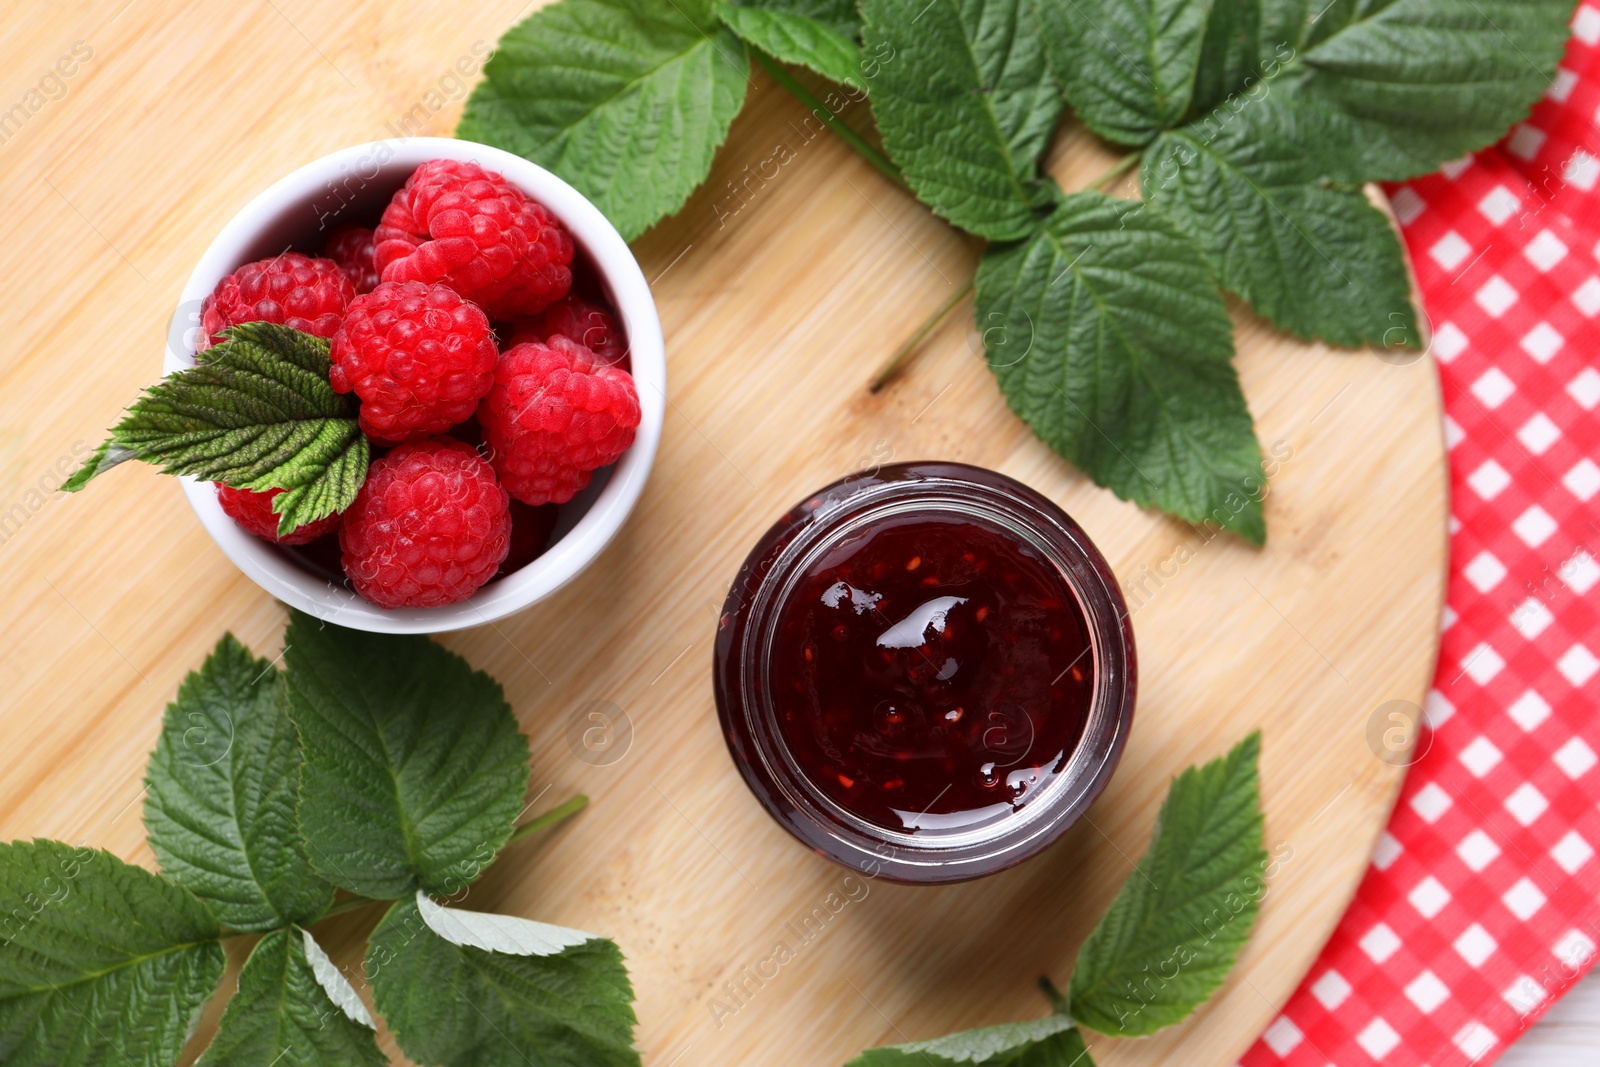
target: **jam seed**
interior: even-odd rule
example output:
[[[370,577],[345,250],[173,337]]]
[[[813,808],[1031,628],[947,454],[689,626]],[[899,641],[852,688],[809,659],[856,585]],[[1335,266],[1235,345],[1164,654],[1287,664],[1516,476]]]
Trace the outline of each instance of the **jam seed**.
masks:
[[[975,616],[977,622],[983,622],[989,613],[989,609],[987,606],[983,606],[977,609]]]
[[[853,788],[855,784],[854,780],[842,773],[838,773],[837,777],[840,783],[847,789]]]
[[[919,568],[922,562],[922,557],[919,555],[911,558],[907,563],[905,569],[909,572],[914,572]]]

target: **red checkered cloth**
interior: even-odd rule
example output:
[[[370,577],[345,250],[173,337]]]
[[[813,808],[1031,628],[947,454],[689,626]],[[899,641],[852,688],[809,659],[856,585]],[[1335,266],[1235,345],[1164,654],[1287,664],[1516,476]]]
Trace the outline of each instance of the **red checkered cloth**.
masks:
[[[1571,46],[1557,78],[1526,122],[1491,150],[1389,191],[1418,277],[1442,384],[1452,486],[1451,567],[1440,658],[1417,762],[1351,908],[1290,1004],[1240,1062],[1247,1067],[1366,1065],[1449,1067],[1493,1060],[1595,962],[1600,938],[1600,533],[1600,159],[1600,0],[1578,7]]]

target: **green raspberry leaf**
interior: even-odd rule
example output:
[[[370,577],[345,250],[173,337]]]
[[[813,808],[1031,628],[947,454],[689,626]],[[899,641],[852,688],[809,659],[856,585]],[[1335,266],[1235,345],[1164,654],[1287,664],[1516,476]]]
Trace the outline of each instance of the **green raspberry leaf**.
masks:
[[[215,1038],[199,1061],[201,1067],[320,1067],[324,1064],[382,1066],[389,1062],[376,1045],[373,1021],[356,993],[306,931],[294,928],[271,932],[254,947],[239,976],[238,990],[228,1003]]]
[[[1160,130],[1177,124],[1190,106],[1210,5],[1206,0],[1037,0],[1050,62],[1069,100],[1090,128],[1109,140],[1130,145],[1146,145]]]
[[[225,967],[218,923],[205,904],[181,887],[103,852],[45,840],[0,844],[0,1034],[0,1061],[11,1067],[98,1067],[103,1064],[167,1067],[176,1062],[201,1010],[219,984]]]
[[[295,611],[284,636],[291,714],[304,748],[299,817],[313,867],[337,886],[371,898],[399,898],[420,889],[446,896],[475,880],[508,839],[521,808],[530,773],[528,745],[497,682],[427,637],[372,634],[338,627]]]
[[[1255,3],[1259,8],[1260,29],[1259,34],[1260,54],[1264,57],[1275,52],[1281,62],[1286,60],[1303,49],[1307,33],[1312,24],[1312,17],[1325,3],[1311,0],[1230,0],[1230,2]]]
[[[448,1067],[525,1067],[525,1049],[537,1050],[541,1067],[637,1067],[641,1058],[632,1045],[635,1022],[632,988],[618,948],[611,940],[518,919],[445,909],[422,897],[394,905],[370,936],[366,968],[376,1004],[405,1054],[416,1061]]]
[[[862,0],[863,38],[869,53],[887,56],[870,88],[873,112],[885,145],[919,199],[956,226],[994,241],[1020,238],[1035,228],[1037,211],[1047,202],[1036,180],[1038,162],[1064,106],[1045,59],[1028,0]]]
[[[147,768],[145,814],[150,843],[166,875],[208,902],[222,921],[237,931],[256,932],[317,920],[332,901],[333,887],[316,874],[306,858],[296,819],[297,785],[301,757],[298,739],[289,717],[286,685],[272,662],[254,657],[230,634],[225,636],[199,670],[188,675],[165,714],[162,733]]]
[[[1421,174],[1494,142],[1529,110],[1549,84],[1568,40],[1571,4],[1563,0],[1338,0],[1324,8],[1297,0],[1262,0],[1261,56],[1274,53],[1276,63],[1262,62],[1272,84],[1264,98],[1248,104],[1279,114],[1294,111],[1293,123],[1308,134],[1302,146],[1329,161],[1322,177],[1344,181],[1400,180]],[[1232,117],[1219,113],[1215,123],[1220,126]]]
[[[1247,89],[1247,83],[1259,76],[1262,57],[1261,23],[1262,19],[1261,0],[1214,0],[1206,21],[1190,104],[1191,111],[1203,113],[1210,110],[1235,93]],[[1272,45],[1268,43],[1268,56],[1272,55]]]
[[[1318,161],[1295,140],[1255,121],[1269,112],[1248,107],[1220,132],[1190,125],[1162,135],[1145,154],[1141,181],[1146,196],[1192,235],[1214,265],[1224,287],[1249,301],[1257,312],[1293,334],[1347,347],[1369,343],[1389,346],[1418,345],[1419,337],[1403,251],[1387,217],[1356,187],[1333,187],[1318,178]]]
[[[1259,497],[1263,482],[1260,450],[1232,362],[1232,328],[1204,255],[1160,209],[1092,192],[1063,196],[1043,226],[1025,242],[989,248],[976,275],[977,318],[992,368],[1011,407],[1053,449],[1122,498],[1168,511],[1192,522],[1210,521],[1260,544],[1266,537]]]
[[[725,21],[728,9],[753,10],[782,13],[799,17],[822,26],[854,47],[858,47],[861,35],[861,18],[854,0],[727,0],[718,11]]]
[[[1094,1067],[1081,1035],[1071,1019],[1063,1015],[1053,1015],[1028,1022],[987,1027],[960,1032],[941,1038],[869,1049],[855,1058],[847,1067],[1007,1067]]]
[[[719,22],[711,0],[678,0],[667,5],[650,0],[562,0],[539,10],[504,34],[458,125],[457,136],[505,148],[547,168],[579,188],[630,241],[666,215],[676,212],[707,176],[714,156],[743,102],[750,72],[743,43]]]
[[[747,44],[783,62],[806,67],[835,82],[860,83],[859,17],[851,0],[742,0],[737,3],[727,3],[718,8],[722,21]]]
[[[232,327],[221,343],[206,351],[198,365],[169,375],[134,403],[110,438],[63,487],[75,492],[99,473],[131,457],[160,465],[168,473],[195,477],[253,491],[285,489],[272,503],[280,518],[279,535],[344,509],[352,502],[365,478],[371,447],[359,427],[353,398],[334,392],[327,375],[331,366],[327,341],[276,323],[252,322]]]
[[[1266,865],[1259,788],[1260,733],[1253,733],[1223,758],[1184,771],[1171,786],[1159,814],[1151,845],[1078,955],[1070,989],[1071,1010],[1081,1025],[1115,1036],[1143,1036],[1184,1019],[1223,984],[1253,926],[1264,890],[1261,877]]]

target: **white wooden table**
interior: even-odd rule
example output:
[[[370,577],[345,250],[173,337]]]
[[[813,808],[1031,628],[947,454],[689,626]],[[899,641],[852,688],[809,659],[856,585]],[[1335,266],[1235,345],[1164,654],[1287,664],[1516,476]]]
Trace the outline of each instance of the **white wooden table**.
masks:
[[[1498,1067],[1594,1067],[1600,1063],[1600,972],[1589,977],[1572,990],[1498,1060]]]

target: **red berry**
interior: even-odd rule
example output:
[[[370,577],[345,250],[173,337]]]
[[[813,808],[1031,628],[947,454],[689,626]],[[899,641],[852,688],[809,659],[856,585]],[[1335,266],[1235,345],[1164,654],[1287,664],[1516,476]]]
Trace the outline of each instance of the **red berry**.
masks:
[[[528,341],[545,341],[554,336],[564,336],[589,349],[601,364],[621,364],[628,355],[627,341],[613,312],[605,306],[588,302],[571,294],[549,307],[536,318],[523,323],[512,335],[512,344]]]
[[[418,167],[389,204],[376,231],[376,263],[384,281],[444,282],[496,319],[536,313],[569,292],[574,245],[571,236],[544,206],[533,201],[499,175],[471,163],[436,159]]]
[[[273,513],[273,499],[285,490],[276,488],[261,492],[233,488],[217,483],[216,487],[218,500],[221,507],[237,524],[251,534],[273,543],[287,545],[304,545],[329,533],[339,526],[341,517],[338,513],[301,526],[281,538],[277,533],[281,517]]]
[[[421,608],[441,606],[466,599],[493,577],[507,553],[511,529],[508,497],[487,462],[470,446],[447,438],[435,438],[401,446],[371,464],[365,483],[345,515],[340,533],[344,569],[359,596],[384,608]]]
[[[202,339],[202,349],[221,341],[221,331],[244,322],[261,321],[281,324],[324,338],[331,338],[339,327],[345,307],[356,293],[349,279],[334,260],[310,257],[296,252],[286,252],[278,256],[246,264],[224,278],[202,303],[201,318],[206,337]]]
[[[334,228],[325,244],[325,254],[342,268],[350,279],[357,294],[371,292],[381,280],[376,265],[374,231],[365,227],[347,224]]]
[[[545,343],[516,344],[499,358],[493,385],[477,412],[500,480],[515,498],[531,505],[566,502],[587,485],[594,470],[615,462],[632,443],[642,414],[634,380],[625,370],[597,362],[592,352],[561,335]]]
[[[490,324],[481,310],[444,285],[387,282],[349,302],[343,324],[332,340],[330,381],[336,392],[354,392],[361,398],[360,425],[369,436],[385,442],[413,440],[442,432],[472,416],[479,400],[490,388],[497,355]]]

